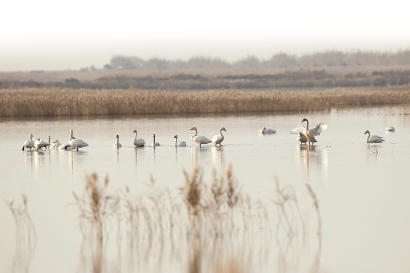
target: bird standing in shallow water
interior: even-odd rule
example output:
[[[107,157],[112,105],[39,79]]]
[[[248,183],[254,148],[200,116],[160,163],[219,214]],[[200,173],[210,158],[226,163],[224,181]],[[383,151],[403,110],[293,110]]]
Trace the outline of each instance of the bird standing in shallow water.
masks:
[[[70,130],[70,137],[68,143],[69,145],[73,147],[78,151],[79,148],[81,148],[89,146],[86,142],[81,139],[78,139],[73,136],[73,130]]]
[[[197,128],[195,127],[193,127],[190,129],[195,131],[195,133],[191,138],[191,140],[199,144],[200,147],[200,149],[202,144],[206,144],[211,143],[211,140],[204,136],[200,135],[198,137],[197,132]]]
[[[119,142],[119,135],[116,135],[116,141],[113,145],[113,147],[118,149],[122,147],[122,146]]]
[[[366,130],[364,134],[368,134],[367,139],[366,137],[366,142],[369,143],[381,143],[386,140],[382,139],[384,138],[377,135],[374,135],[370,136],[370,131],[368,130]]]
[[[33,138],[33,134],[31,132],[29,135],[29,139],[24,142],[23,144],[22,151],[24,151],[26,149],[30,149],[31,152],[31,149],[35,147],[34,144]]]
[[[184,141],[178,141],[178,136],[176,135],[173,137],[175,138],[175,142],[174,147],[186,147],[186,142]]]
[[[222,146],[221,144],[224,139],[224,137],[222,133],[222,131],[223,131],[227,132],[225,128],[226,127],[221,127],[219,131],[219,135],[215,135],[212,139],[212,143],[213,143],[215,147],[218,143],[220,147],[221,146]]]
[[[135,130],[132,132],[136,134],[135,135],[133,142],[134,146],[138,147],[142,147],[145,146],[145,140],[141,138],[137,138],[137,130]]]

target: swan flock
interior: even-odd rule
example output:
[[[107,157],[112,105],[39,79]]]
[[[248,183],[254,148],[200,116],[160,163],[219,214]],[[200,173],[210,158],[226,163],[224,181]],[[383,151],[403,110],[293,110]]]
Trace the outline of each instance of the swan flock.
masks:
[[[58,139],[56,139],[51,143],[50,136],[46,136],[48,141],[45,141],[40,138],[34,138],[32,133],[30,133],[28,138],[23,144],[22,151],[35,149],[37,151],[43,148],[51,150],[77,150],[89,146],[88,143],[78,138],[74,137],[73,130],[69,130],[69,140],[65,143],[60,143]],[[297,134],[296,140],[302,145],[303,144],[313,145],[318,142],[317,137],[321,135],[322,132],[328,128],[327,124],[320,122],[316,124],[313,128],[310,128],[310,124],[307,118],[303,118],[300,125],[291,131],[291,134]],[[200,148],[204,145],[211,143],[214,146],[223,147],[222,143],[225,138],[222,131],[227,132],[226,127],[221,127],[218,134],[214,135],[211,139],[203,135],[199,135],[197,127],[193,127],[189,130],[195,131],[191,137],[192,142],[198,144]],[[366,143],[382,143],[385,141],[382,136],[375,135],[371,135],[369,130],[365,130],[364,134],[367,135]],[[137,130],[132,131],[135,135],[132,144],[136,147],[142,147],[146,146],[145,140],[137,135]],[[271,128],[264,127],[257,132],[262,135],[276,134],[277,131]],[[174,135],[175,141],[173,145],[175,147],[187,147],[186,141],[180,140],[178,139],[178,135]],[[122,147],[121,143],[119,141],[119,135],[116,135],[115,142],[112,146],[118,149]],[[156,135],[153,133],[153,138],[152,147],[160,146],[160,143],[156,141]],[[386,132],[395,132],[394,127],[390,126],[386,128]],[[302,125],[306,122],[306,126]]]

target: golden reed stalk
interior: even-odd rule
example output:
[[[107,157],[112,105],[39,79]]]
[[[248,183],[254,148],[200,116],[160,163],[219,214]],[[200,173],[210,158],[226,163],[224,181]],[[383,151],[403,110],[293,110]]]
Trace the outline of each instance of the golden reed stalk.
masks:
[[[199,91],[192,92],[178,91],[117,90],[65,89],[36,88],[16,89],[6,89],[0,90],[0,117],[30,117],[81,116],[167,114],[195,114],[238,113],[274,112],[297,111],[328,110],[332,108],[361,107],[406,104],[410,103],[410,86],[402,86],[400,87],[370,88],[340,88],[303,91],[287,90],[275,90],[257,91],[251,90],[239,91],[235,90]]]

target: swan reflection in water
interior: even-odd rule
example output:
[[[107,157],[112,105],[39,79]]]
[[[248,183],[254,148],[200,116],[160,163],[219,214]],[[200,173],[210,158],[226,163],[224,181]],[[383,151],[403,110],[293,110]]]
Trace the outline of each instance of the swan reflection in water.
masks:
[[[212,159],[214,166],[218,166],[222,168],[226,167],[225,166],[224,149],[223,147],[219,147],[213,146],[212,148],[211,146],[211,151]]]
[[[214,166],[224,167],[225,165],[224,147],[222,146],[213,146],[203,147],[201,148],[197,146],[191,148],[191,155],[192,161],[194,165],[199,164],[203,165],[210,160],[211,160]]]
[[[328,172],[328,154],[327,150],[323,147],[304,145],[297,145],[297,158],[299,158],[299,162],[303,164],[309,175],[309,170],[315,167],[319,171],[326,177]]]

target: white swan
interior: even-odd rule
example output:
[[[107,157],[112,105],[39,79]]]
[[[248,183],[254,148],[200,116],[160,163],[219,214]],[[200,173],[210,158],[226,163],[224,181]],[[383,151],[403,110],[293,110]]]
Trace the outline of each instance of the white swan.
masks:
[[[156,146],[160,146],[160,143],[159,143],[155,141],[156,137],[154,133],[153,136],[153,141],[152,146],[155,147]]]
[[[132,132],[136,134],[135,135],[133,143],[136,147],[142,147],[146,144],[145,143],[144,139],[140,138],[137,138],[137,130],[135,130]]]
[[[309,146],[312,143],[318,142],[317,141],[315,137],[321,134],[322,130],[326,130],[328,126],[327,125],[327,124],[322,123],[318,123],[315,128],[309,129],[309,123],[307,119],[305,117],[302,121],[302,123],[306,121],[306,128],[301,125],[300,125],[291,132],[294,133],[302,133],[305,135],[309,142]]]
[[[268,134],[272,134],[276,133],[276,130],[269,128],[263,127],[262,129],[258,131],[258,133],[263,135]]]
[[[178,141],[178,136],[176,135],[173,137],[175,138],[175,142],[174,147],[186,147],[186,142],[184,141]]]
[[[116,135],[116,141],[113,145],[113,147],[117,148],[118,149],[122,147],[122,146],[119,142],[119,135]]]
[[[394,132],[395,130],[395,128],[391,126],[387,127],[386,128],[386,132]]]
[[[304,143],[305,145],[307,141],[308,143],[308,140],[306,136],[302,133],[299,133],[298,137],[297,135],[297,139],[300,143],[300,144]]]
[[[382,143],[384,141],[383,137],[377,136],[379,135],[374,135],[370,136],[370,134],[369,130],[366,130],[364,134],[368,134],[366,141],[368,143]]]
[[[71,146],[67,143],[61,144],[57,138],[53,143],[55,143],[55,144],[57,148],[55,149],[60,150],[71,150],[75,149],[75,148]]]
[[[50,145],[49,143],[44,141],[39,138],[35,138],[34,141],[34,145],[37,151],[42,148],[44,147],[45,149],[47,146],[51,146]]]
[[[218,143],[220,147],[221,146],[222,146],[221,144],[224,139],[224,137],[222,133],[222,131],[223,131],[227,132],[225,128],[226,127],[222,127],[221,129],[220,127],[219,133],[220,133],[219,135],[215,135],[212,139],[212,145],[213,143],[215,147]]]
[[[58,140],[58,139],[54,140],[53,142],[49,147],[49,149],[58,149],[59,145],[60,147],[61,145]]]
[[[206,137],[201,135],[199,137],[197,134],[197,128],[195,127],[193,127],[190,129],[195,131],[195,133],[191,138],[191,140],[199,144],[200,148],[202,144],[206,144],[211,143],[211,140]]]
[[[79,148],[81,148],[89,146],[86,142],[80,139],[76,139],[73,135],[73,130],[70,130],[70,138],[68,142],[69,145],[73,147],[78,151]]]
[[[30,149],[31,152],[31,149],[35,147],[33,139],[33,134],[31,133],[29,134],[29,139],[24,141],[26,142],[23,143],[22,151],[24,151],[26,149]]]

